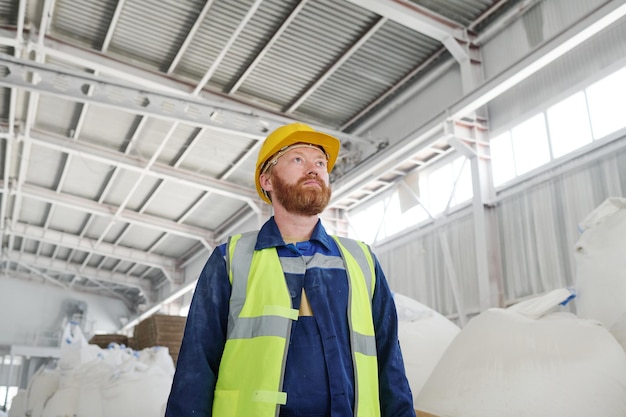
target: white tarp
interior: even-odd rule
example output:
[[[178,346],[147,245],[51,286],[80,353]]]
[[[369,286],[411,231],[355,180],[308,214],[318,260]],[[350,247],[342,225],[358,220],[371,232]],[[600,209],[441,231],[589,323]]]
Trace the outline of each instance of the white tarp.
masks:
[[[406,296],[395,293],[394,299],[398,316],[398,333],[399,341],[402,351],[408,381],[411,388],[414,400],[432,371],[451,342],[460,331],[458,326],[434,310]]]
[[[582,233],[576,245],[575,259],[576,263],[577,290],[578,294],[576,301],[578,317],[597,320],[603,323],[611,332],[626,351],[626,198],[608,198],[581,222],[580,227]]]
[[[490,309],[471,319],[448,348],[418,395],[415,404],[416,409],[439,416],[454,417],[587,417],[591,416],[614,417],[626,417],[626,354],[608,330],[597,321],[581,319],[570,313],[555,310],[559,303],[568,299],[572,295],[568,290],[562,289],[507,309]]]

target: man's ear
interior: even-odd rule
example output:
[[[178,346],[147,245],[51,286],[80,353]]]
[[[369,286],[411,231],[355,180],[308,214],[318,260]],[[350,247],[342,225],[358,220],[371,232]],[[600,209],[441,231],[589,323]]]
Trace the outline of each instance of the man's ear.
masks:
[[[266,174],[261,174],[259,178],[259,182],[261,186],[261,188],[268,192],[272,191],[272,187],[270,175]]]

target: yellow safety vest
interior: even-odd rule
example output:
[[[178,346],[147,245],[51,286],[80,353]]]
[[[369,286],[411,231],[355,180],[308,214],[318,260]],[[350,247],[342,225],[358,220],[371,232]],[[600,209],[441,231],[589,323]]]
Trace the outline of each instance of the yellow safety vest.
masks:
[[[213,417],[269,417],[278,416],[281,404],[286,404],[287,394],[282,391],[283,378],[292,321],[298,320],[298,311],[292,308],[291,299],[277,252],[275,248],[254,251],[258,233],[254,232],[231,237],[227,245],[227,265],[232,286],[226,342],[220,365],[213,401]],[[378,382],[378,368],[371,302],[375,284],[374,262],[370,250],[365,244],[350,239],[334,237],[338,245],[347,271],[350,292],[348,318],[355,377],[355,417],[380,417]]]

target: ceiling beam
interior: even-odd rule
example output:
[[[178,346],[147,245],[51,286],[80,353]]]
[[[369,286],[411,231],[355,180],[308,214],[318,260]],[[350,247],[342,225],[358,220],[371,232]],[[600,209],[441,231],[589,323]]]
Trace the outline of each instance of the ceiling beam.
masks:
[[[442,43],[455,59],[459,63],[467,61],[469,58],[467,51],[459,41],[461,41],[465,44],[469,43],[466,33],[465,28],[459,24],[417,5],[396,0],[347,0],[353,3],[415,31],[421,33]]]
[[[36,199],[45,203],[56,204],[72,209],[78,210],[108,218],[112,218],[117,207],[105,204],[101,204],[91,200],[71,195],[56,193],[55,191],[29,184],[23,184],[22,188],[20,192],[25,197]],[[169,220],[145,214],[140,214],[129,210],[125,210],[119,215],[119,220],[135,225],[173,234],[187,238],[204,242],[207,247],[213,247],[207,242],[213,240],[213,233],[207,230],[193,226],[179,224]]]
[[[25,263],[31,267],[44,269],[62,274],[74,274],[90,280],[125,286],[138,289],[145,294],[149,294],[151,290],[149,281],[133,277],[128,277],[124,274],[111,272],[90,267],[82,267],[78,264],[68,264],[64,261],[52,259],[53,258],[38,257],[32,254],[12,250],[5,253],[7,261],[20,264]]]
[[[24,238],[31,239],[50,244],[85,252],[88,251],[100,256],[118,259],[131,263],[139,263],[143,265],[161,269],[167,274],[173,277],[176,271],[176,260],[151,253],[105,242],[96,245],[96,240],[50,229],[46,229],[36,226],[19,222],[8,232]]]
[[[0,64],[8,69],[7,75],[0,79],[0,85],[8,87],[18,87],[28,91],[55,96],[78,102],[87,102],[127,111],[136,114],[147,115],[171,121],[183,121],[192,125],[205,126],[219,132],[236,133],[242,136],[259,140],[265,137],[264,131],[280,126],[282,122],[273,118],[266,118],[234,106],[229,106],[224,103],[216,105],[200,98],[161,92],[156,90],[150,91],[129,83],[105,78],[100,76],[61,67],[55,67],[48,63],[41,63],[0,54]],[[36,83],[29,82],[30,79],[37,79]],[[211,117],[217,113],[221,117]]]
[[[145,160],[139,157],[79,141],[75,142],[68,139],[47,133],[38,131],[32,133],[28,139],[32,144],[88,159],[137,173],[145,172],[146,166]],[[198,174],[194,172],[186,172],[181,169],[156,162],[150,168],[147,172],[148,175],[174,183],[187,186],[204,191],[208,191],[231,198],[240,200],[249,204],[260,200],[256,190],[233,183]]]
[[[29,265],[19,261],[15,261],[16,264],[23,268],[27,270],[31,273],[39,276],[45,280],[54,284],[55,285],[59,286],[64,289],[69,289],[68,285],[63,283],[59,280],[54,278],[47,274],[42,272],[35,268]]]
[[[20,76],[11,76],[11,83],[4,77],[0,79],[0,85],[17,86],[83,102],[88,99],[114,108],[171,120],[185,121],[191,124],[256,140],[263,140],[268,132],[295,120],[291,117],[270,112],[227,96],[204,90],[201,97],[193,96],[189,84],[158,72],[144,70],[98,52],[87,50],[46,38],[44,43],[28,41],[18,46],[30,52],[42,53],[49,58],[57,59],[77,68],[73,70],[60,66],[53,67],[49,64],[36,64],[32,61],[14,58],[0,53],[0,65],[11,66]],[[376,139],[368,140],[359,136],[321,126],[312,127],[357,145],[371,145]],[[0,45],[16,46],[15,30],[0,29]],[[18,78],[32,75],[45,76],[37,85],[29,85]],[[86,95],[87,85],[96,92],[93,97]],[[110,100],[105,94],[115,91],[116,100]],[[121,93],[129,95],[125,100],[119,100]],[[220,114],[219,118],[205,118],[213,114]],[[89,69],[98,75],[86,73],[82,69]],[[73,88],[71,92],[61,91],[69,87]],[[39,88],[44,81],[45,90]],[[20,85],[12,85],[16,80]]]

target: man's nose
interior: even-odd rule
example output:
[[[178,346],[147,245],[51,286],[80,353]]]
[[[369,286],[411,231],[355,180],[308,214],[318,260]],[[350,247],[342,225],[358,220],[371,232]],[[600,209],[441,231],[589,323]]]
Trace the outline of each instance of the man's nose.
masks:
[[[319,176],[319,170],[322,168],[315,162],[309,162],[307,168],[307,172],[310,176],[311,175]]]

